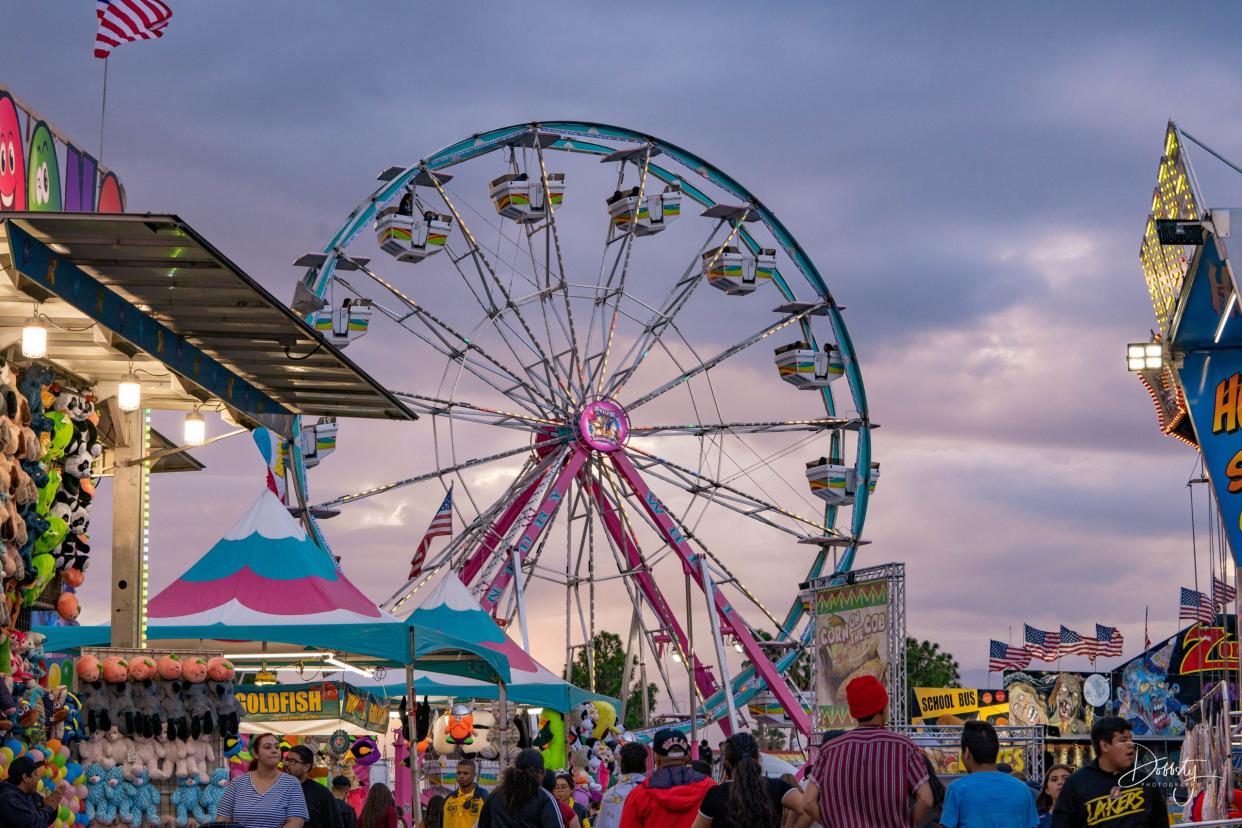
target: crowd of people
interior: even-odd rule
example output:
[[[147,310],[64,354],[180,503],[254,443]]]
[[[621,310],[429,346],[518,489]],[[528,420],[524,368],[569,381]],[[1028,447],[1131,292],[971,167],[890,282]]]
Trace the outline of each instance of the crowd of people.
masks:
[[[219,805],[218,820],[246,828],[629,828],[1088,828],[1165,828],[1168,824],[1165,796],[1156,788],[1130,782],[1125,775],[1134,765],[1136,749],[1130,723],[1116,716],[1096,719],[1090,735],[1096,760],[1075,772],[1063,763],[1049,766],[1037,791],[1016,777],[999,760],[998,732],[986,721],[968,721],[961,730],[961,758],[967,774],[944,786],[924,752],[912,740],[887,728],[888,693],[878,679],[860,676],[846,685],[846,697],[856,728],[827,734],[801,785],[794,777],[774,778],[763,773],[760,748],[750,733],[736,733],[720,745],[720,782],[712,778],[711,751],[700,746],[700,761],[693,760],[687,736],[675,729],[659,730],[650,746],[655,768],[649,768],[648,748],[631,742],[619,750],[619,778],[590,809],[575,798],[575,780],[570,774],[546,769],[540,750],[521,750],[490,794],[478,785],[478,768],[471,758],[458,761],[455,790],[431,797],[417,826],[409,825],[386,784],[371,784],[359,813],[346,801],[351,781],[335,776],[330,789],[311,777],[316,754],[300,744],[281,753],[278,737],[267,733],[252,738],[250,771],[231,780]],[[8,780],[0,783],[0,824],[17,828],[46,828],[54,811],[35,791],[38,763],[20,758],[9,765]]]

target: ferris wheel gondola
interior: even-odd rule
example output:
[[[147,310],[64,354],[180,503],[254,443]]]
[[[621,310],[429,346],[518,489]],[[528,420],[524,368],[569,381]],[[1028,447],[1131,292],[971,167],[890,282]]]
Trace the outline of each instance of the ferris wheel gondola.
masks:
[[[382,291],[374,310],[415,337],[415,348],[442,361],[437,389],[396,392],[436,428],[436,469],[318,504],[326,510],[426,480],[453,480],[466,495],[459,509],[465,526],[428,565],[427,573],[396,590],[385,606],[396,612],[435,570],[452,568],[492,613],[526,631],[524,592],[550,582],[565,589],[566,659],[594,633],[597,601],[603,591],[633,607],[632,638],[651,655],[678,710],[665,657],[675,656],[694,679],[699,719],[733,728],[739,706],[765,686],[803,733],[811,728],[800,691],[786,677],[810,631],[797,586],[808,578],[852,568],[879,468],[871,461],[870,421],[862,378],[840,310],[814,264],[775,215],[736,180],[680,147],[646,134],[599,124],[556,122],[514,126],[475,135],[406,168],[392,168],[310,264],[298,293],[326,301],[313,315],[317,326],[348,298]],[[776,616],[735,571],[749,553],[734,547],[729,521],[796,556],[806,542],[818,549],[810,562],[780,576],[790,609]],[[790,327],[799,339],[777,350],[770,391],[726,389],[721,380],[751,359],[753,345]],[[692,646],[687,617],[669,602],[683,581],[699,590],[717,653],[713,664]],[[798,487],[776,468],[823,446],[828,496]],[[469,474],[504,458],[522,459],[509,484],[489,499],[474,493]],[[597,278],[582,277],[580,238],[607,219]],[[417,283],[371,266],[367,238],[396,260],[419,263]],[[478,452],[488,439],[517,431],[527,436],[502,452]],[[725,641],[741,649],[748,663],[740,670],[727,662]],[[711,344],[739,323],[748,333],[723,346]],[[698,222],[683,217],[687,199],[703,208]],[[816,395],[781,394],[778,378]],[[604,168],[571,168],[580,157],[603,161]],[[764,646],[761,629],[789,647]],[[599,173],[614,164],[616,179],[605,185]],[[759,288],[780,294],[777,302],[760,298]],[[819,400],[819,413],[804,410],[809,399]]]

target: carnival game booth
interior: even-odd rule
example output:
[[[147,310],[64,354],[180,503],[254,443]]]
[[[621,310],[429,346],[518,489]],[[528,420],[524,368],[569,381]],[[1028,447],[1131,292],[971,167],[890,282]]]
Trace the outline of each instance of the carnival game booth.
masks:
[[[239,664],[248,663],[274,670],[286,667],[374,675],[377,670],[406,666],[409,695],[413,669],[443,672],[504,684],[510,681],[509,653],[436,629],[421,628],[417,619],[401,621],[379,609],[347,579],[327,551],[314,542],[275,494],[265,489],[232,529],[184,573],[148,602],[146,638],[157,652],[176,653],[188,663],[197,663],[203,651]],[[49,651],[67,652],[105,645],[111,637],[107,626],[40,628]],[[133,692],[124,673],[103,676],[104,684]],[[223,768],[224,750],[214,750],[213,771]],[[108,728],[91,732],[88,744],[108,737]],[[232,686],[220,686],[218,696],[234,697]],[[136,751],[141,749],[147,736],[134,737]]]

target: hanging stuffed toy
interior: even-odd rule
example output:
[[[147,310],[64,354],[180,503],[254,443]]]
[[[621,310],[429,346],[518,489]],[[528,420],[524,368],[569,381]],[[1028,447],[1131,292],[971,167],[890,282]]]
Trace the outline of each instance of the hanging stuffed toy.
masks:
[[[567,766],[566,728],[564,717],[558,712],[545,708],[539,719],[539,731],[532,741],[533,746],[540,750],[544,754],[545,767],[552,768],[562,768]]]
[[[182,689],[182,662],[177,654],[167,654],[157,659],[157,671],[161,679],[159,683],[161,694],[161,710],[162,718],[165,723],[169,741],[189,739],[189,721],[186,709],[181,697]]]
[[[103,662],[101,669],[106,688],[110,719],[115,727],[119,729],[122,736],[128,736],[134,733],[134,705],[128,678],[128,666],[126,660],[118,656],[108,656]]]
[[[198,656],[191,656],[182,660],[182,675],[183,679],[182,696],[189,719],[191,738],[196,739],[201,735],[215,733],[215,714],[206,680],[208,675],[207,661]]]
[[[128,662],[135,719],[134,723],[135,731],[141,737],[152,738],[160,732],[162,725],[160,700],[161,696],[160,689],[155,680],[156,674],[156,661],[148,655],[132,657]]]
[[[100,663],[95,655],[83,655],[77,660],[75,671],[79,684],[79,697],[85,717],[87,730],[91,733],[106,732],[111,726],[111,718],[108,702],[108,697],[103,684]]]
[[[216,820],[220,802],[229,783],[229,771],[224,768],[217,768],[199,794],[199,802],[208,822]]]
[[[234,737],[239,734],[240,720],[243,711],[234,692],[233,680],[235,671],[232,663],[222,657],[214,657],[207,661],[207,666],[209,695],[217,722],[217,728],[220,735],[225,738]]]

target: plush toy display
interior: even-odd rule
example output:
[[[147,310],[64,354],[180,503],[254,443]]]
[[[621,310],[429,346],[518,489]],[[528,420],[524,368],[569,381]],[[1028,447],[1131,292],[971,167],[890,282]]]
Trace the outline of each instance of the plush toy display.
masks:
[[[131,690],[134,714],[134,727],[137,734],[148,739],[155,737],[160,731],[162,726],[160,689],[155,680],[157,674],[155,660],[148,656],[137,656],[129,660],[129,677],[132,685]]]
[[[98,763],[92,763],[86,767],[86,776],[88,792],[85,802],[85,808],[84,812],[89,823],[97,820],[102,821],[107,808],[107,799],[104,767]]]
[[[134,825],[159,825],[159,808],[161,797],[159,790],[151,783],[147,769],[138,769],[133,778],[133,785],[134,791],[131,810]]]
[[[171,803],[175,807],[176,815],[175,821],[178,826],[187,826],[192,814],[198,819],[197,815],[204,813],[199,802],[198,779],[193,776],[184,776],[177,779],[177,786],[171,797]]]
[[[202,789],[199,796],[200,806],[205,813],[208,821],[216,820],[217,814],[220,802],[229,783],[229,771],[225,768],[217,768],[212,774],[209,781]]]
[[[214,657],[207,662],[208,682],[209,692],[219,734],[226,739],[238,735],[242,710],[233,690],[234,666],[224,657]]]
[[[207,662],[201,657],[193,656],[182,660],[183,681],[182,696],[189,719],[191,737],[197,739],[200,735],[215,733],[215,716],[214,709],[206,682],[208,673]]]
[[[168,654],[157,659],[157,672],[161,680],[159,684],[161,695],[161,714],[166,726],[169,740],[189,738],[190,728],[185,705],[182,699],[182,660],[175,654]]]
[[[110,656],[105,659],[101,666],[101,670],[105,684],[109,715],[113,725],[118,728],[123,736],[131,735],[134,731],[134,708],[130,685],[128,681],[128,666],[126,660],[118,656]]]
[[[107,731],[111,726],[111,718],[107,695],[102,678],[101,665],[94,655],[84,655],[77,660],[76,673],[79,683],[78,693],[86,719],[87,730],[92,733]]]

